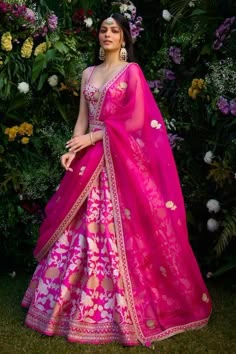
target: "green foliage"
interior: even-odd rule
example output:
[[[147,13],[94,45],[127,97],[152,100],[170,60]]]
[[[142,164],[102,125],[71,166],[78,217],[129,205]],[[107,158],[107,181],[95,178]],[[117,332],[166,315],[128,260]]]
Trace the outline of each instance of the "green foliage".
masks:
[[[236,195],[235,177],[236,169],[236,119],[234,111],[225,113],[218,107],[221,96],[232,105],[236,99],[236,61],[236,21],[231,24],[221,46],[216,49],[217,30],[236,10],[236,6],[232,1],[178,0],[161,0],[160,11],[149,15],[148,19],[144,19],[144,29],[141,38],[135,42],[136,54],[148,80],[153,83],[153,92],[163,115],[170,135],[185,198],[191,241],[202,265],[214,271],[219,266],[223,269],[231,269],[225,264],[232,264],[233,253],[231,247],[235,238],[234,194]],[[15,264],[32,264],[31,252],[37,236],[38,228],[43,216],[43,208],[59,182],[63,172],[60,166],[59,157],[64,150],[65,143],[70,136],[78,113],[81,75],[84,68],[93,61],[96,33],[95,29],[100,17],[120,7],[118,3],[111,5],[111,1],[104,2],[75,0],[58,2],[41,0],[24,2],[37,16],[36,22],[30,23],[20,16],[9,22],[6,14],[0,13],[0,34],[10,32],[12,39],[12,49],[0,45],[0,198],[0,231],[3,242],[0,256],[14,259]],[[55,29],[44,32],[51,10],[55,10],[59,18],[59,24]],[[207,211],[206,204],[209,199],[218,199],[222,209],[216,213]],[[22,48],[28,37],[32,37],[32,53],[27,57],[22,56]],[[213,232],[207,229],[207,221],[210,217],[216,219],[221,227]],[[82,16],[92,17],[92,27],[86,27]],[[32,125],[32,132],[22,132],[21,126],[26,123]],[[164,9],[168,10],[172,17],[168,22],[161,16]],[[204,162],[205,155],[210,150],[213,156],[210,161]],[[170,55],[170,47],[180,50],[179,55]],[[23,82],[29,84],[28,89],[24,84],[21,93],[18,85]]]
[[[181,0],[175,1],[161,0],[162,10],[167,9],[172,16],[170,21],[160,20],[160,28],[164,28],[161,44],[157,47],[144,43],[153,49],[148,60],[144,65],[146,75],[149,80],[159,80],[158,87],[153,90],[165,119],[169,133],[179,135],[183,140],[177,144],[174,150],[185,199],[191,240],[202,263],[213,270],[219,268],[224,271],[230,270],[235,262],[234,252],[235,226],[235,202],[236,188],[235,184],[236,172],[236,123],[235,112],[232,108],[226,111],[218,103],[223,96],[228,105],[236,103],[236,81],[235,72],[236,64],[235,60],[236,56],[235,35],[236,22],[231,16],[236,10],[236,4],[230,1],[226,3],[221,2],[197,0],[191,1]],[[218,199],[222,209],[216,213],[207,211],[206,204],[209,199]],[[207,221],[210,217],[216,220],[221,227],[213,231],[207,230]],[[170,47],[178,48],[181,58],[178,62],[178,56],[171,57]],[[213,158],[205,163],[204,158],[208,150],[212,152]],[[163,76],[163,70],[170,70],[175,79]],[[231,18],[232,22],[229,26],[224,22],[227,18]],[[222,38],[222,44],[217,43],[217,38]],[[203,86],[199,88],[199,80],[203,81]],[[169,123],[175,121],[174,128]],[[227,34],[223,38],[222,33]]]
[[[227,214],[222,222],[222,226],[223,230],[219,237],[215,246],[215,251],[219,257],[223,252],[228,246],[230,242],[233,238],[236,238],[236,208],[235,208],[228,214]]]

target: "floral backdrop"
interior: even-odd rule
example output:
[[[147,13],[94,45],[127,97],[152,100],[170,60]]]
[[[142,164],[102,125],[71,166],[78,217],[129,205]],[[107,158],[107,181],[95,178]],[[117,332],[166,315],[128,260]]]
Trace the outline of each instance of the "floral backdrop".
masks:
[[[145,1],[91,1],[64,0],[57,3],[50,1],[20,1],[0,0],[0,171],[0,212],[1,258],[9,271],[21,266],[27,269],[33,265],[32,250],[37,239],[39,225],[43,217],[45,203],[56,188],[63,173],[58,157],[65,151],[65,142],[71,135],[79,107],[80,81],[82,70],[94,61],[96,27],[103,13],[122,12],[129,21],[137,59],[144,71],[151,89],[160,107],[167,125],[170,142],[175,156],[185,198],[191,244],[208,278],[235,267],[236,211],[236,19],[236,7],[233,1],[175,0],[161,0],[155,4],[155,11],[148,9]]]

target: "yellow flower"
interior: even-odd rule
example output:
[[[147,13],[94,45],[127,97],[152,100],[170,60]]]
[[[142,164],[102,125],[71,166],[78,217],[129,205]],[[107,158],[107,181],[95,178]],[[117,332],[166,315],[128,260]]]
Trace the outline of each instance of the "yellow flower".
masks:
[[[12,37],[10,33],[11,32],[6,32],[2,35],[1,42],[1,46],[3,50],[7,51],[11,51],[13,47],[12,46]]]
[[[9,133],[9,128],[6,128],[4,132],[7,136]]]
[[[203,89],[205,87],[205,83],[203,79],[199,79],[198,83],[198,87],[199,89]]]
[[[29,123],[26,122],[22,123],[19,127],[18,134],[22,136],[25,134],[28,136],[31,136],[33,133],[33,125]]]
[[[19,127],[18,126],[14,126],[10,128],[8,128],[6,129],[5,132],[7,134],[8,134],[8,140],[10,141],[14,141],[18,132]],[[7,133],[6,132],[6,131],[7,129]]]
[[[24,58],[30,58],[32,53],[33,46],[34,42],[33,44],[33,39],[32,37],[28,37],[24,42],[21,49],[21,56]]]
[[[40,44],[35,48],[34,53],[35,57],[36,56],[42,53],[45,53],[50,46],[49,42],[48,44],[45,42],[44,42]]]
[[[21,139],[21,143],[24,144],[28,144],[29,142],[29,138],[28,137],[24,137]]]

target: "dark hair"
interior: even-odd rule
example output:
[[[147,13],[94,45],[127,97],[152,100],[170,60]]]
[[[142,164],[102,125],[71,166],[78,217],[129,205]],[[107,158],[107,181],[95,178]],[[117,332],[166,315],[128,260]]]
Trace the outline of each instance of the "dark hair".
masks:
[[[103,22],[103,21],[109,17],[112,17],[117,23],[121,29],[123,33],[125,45],[128,55],[128,62],[133,62],[134,60],[133,48],[133,44],[128,20],[122,15],[119,13],[114,13],[114,14],[103,17],[99,23],[97,31],[97,44],[95,50],[95,60],[94,60],[96,65],[97,65],[103,62],[99,59],[99,43],[98,38],[100,29]]]

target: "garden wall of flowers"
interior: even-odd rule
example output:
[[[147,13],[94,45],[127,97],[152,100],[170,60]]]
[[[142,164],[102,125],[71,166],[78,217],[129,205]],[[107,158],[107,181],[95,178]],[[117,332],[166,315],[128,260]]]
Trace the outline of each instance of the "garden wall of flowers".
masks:
[[[181,179],[185,199],[191,243],[203,270],[210,276],[221,273],[236,266],[235,255],[236,215],[236,19],[236,8],[232,1],[176,0],[159,0],[156,13],[148,13],[146,0],[121,2],[64,0],[55,5],[53,1],[20,1],[0,0],[0,135],[0,231],[1,243],[0,256],[9,271],[21,266],[29,270],[33,264],[32,250],[36,241],[45,203],[56,188],[63,173],[58,157],[64,152],[65,141],[70,137],[78,112],[81,74],[83,69],[93,63],[97,22],[103,13],[121,12],[129,19],[136,55],[165,119]]]

